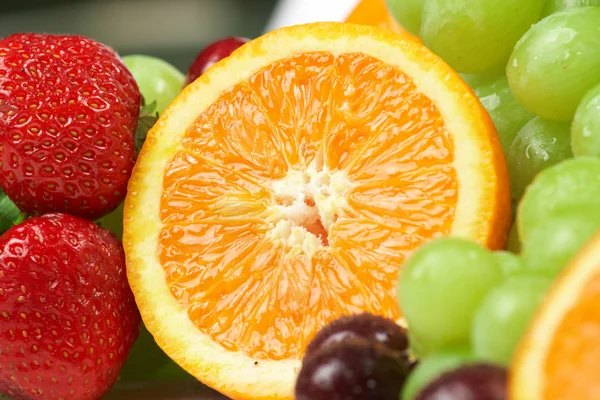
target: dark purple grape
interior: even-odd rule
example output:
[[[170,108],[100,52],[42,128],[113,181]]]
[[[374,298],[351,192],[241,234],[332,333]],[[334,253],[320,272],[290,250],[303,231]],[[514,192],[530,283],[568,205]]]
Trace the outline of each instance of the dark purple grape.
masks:
[[[297,380],[295,392],[295,400],[398,400],[401,391],[409,369],[408,363],[393,352],[382,346],[363,339],[349,339],[321,349],[310,357],[305,359]]]
[[[393,351],[402,353],[406,353],[408,348],[408,336],[406,330],[398,325],[393,320],[367,313],[350,316],[344,317],[331,323],[320,330],[309,344],[305,354],[305,358],[310,357],[318,351],[333,344],[352,339],[362,338],[380,344]]]
[[[487,364],[470,364],[446,373],[431,382],[417,395],[416,400],[507,400],[507,370],[501,367]]]

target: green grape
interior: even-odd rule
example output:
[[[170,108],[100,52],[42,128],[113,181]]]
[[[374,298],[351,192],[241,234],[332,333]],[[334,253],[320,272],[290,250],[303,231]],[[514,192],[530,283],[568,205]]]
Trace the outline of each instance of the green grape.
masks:
[[[452,67],[459,72],[474,74],[488,71],[505,64],[516,42],[540,17],[544,6],[544,0],[425,0],[422,13],[421,34],[424,44],[441,57]]]
[[[477,362],[477,359],[467,347],[455,347],[441,350],[422,359],[414,370],[409,376],[404,386],[401,398],[403,400],[414,400],[416,395],[430,382],[434,379],[446,372],[467,364]]]
[[[119,207],[112,212],[108,214],[103,217],[98,221],[101,227],[110,231],[121,240],[123,235],[123,209],[124,205],[122,202]]]
[[[501,66],[488,71],[482,73],[472,74],[458,73],[468,85],[472,88],[476,88],[480,86],[491,84],[495,81],[499,79],[503,76],[505,76],[505,66],[501,64]]]
[[[498,265],[503,273],[504,277],[511,277],[519,274],[523,272],[525,268],[523,261],[519,256],[513,253],[506,251],[495,251],[492,255]]]
[[[583,7],[570,9],[551,15],[535,25],[521,38],[515,47],[507,66],[506,72],[510,86],[517,100],[530,111],[546,119],[570,121],[573,117],[578,105],[588,90],[600,82],[600,27],[600,7]]]
[[[600,208],[600,159],[589,157],[579,157],[561,162],[539,173],[532,183],[527,189],[519,205],[517,219],[519,233],[522,243],[528,242],[529,233],[532,229],[556,212],[562,209],[575,209],[588,206]]]
[[[545,120],[536,116],[519,131],[510,148],[507,159],[510,178],[511,194],[513,198],[517,200],[521,198],[526,188],[539,172],[572,156],[570,140],[570,123]]]
[[[569,8],[573,8],[591,6],[600,6],[600,0],[547,0],[543,15],[546,16],[556,13]]]
[[[127,382],[132,382],[149,379],[151,375],[155,373],[164,366],[171,360],[156,343],[153,337],[142,323],[140,331],[140,334],[133,346],[129,356],[120,372],[119,377],[120,381]]]
[[[546,220],[534,227],[530,232],[524,245],[522,255],[527,269],[536,273],[554,277],[560,273],[569,261],[586,242],[600,229],[600,211],[595,207],[587,206],[557,211]]]
[[[398,289],[398,297],[400,305],[409,326],[421,340],[423,346],[432,350],[447,346],[467,343],[469,339],[469,329],[474,312],[489,289],[502,280],[502,272],[489,252],[476,244],[462,239],[454,238],[442,238],[428,242],[422,246],[407,260],[402,269]]]
[[[576,156],[593,156],[600,157],[600,85],[598,85],[587,93],[578,107],[574,118],[571,130],[571,144],[573,152]]]
[[[424,344],[422,339],[416,334],[414,330],[409,329],[408,333],[409,339],[409,347],[411,355],[416,358],[420,359],[432,353],[432,349],[429,348]]]
[[[419,36],[421,21],[421,16],[424,0],[386,0],[387,5],[390,12],[400,25],[413,34]]]
[[[157,105],[156,110],[160,115],[179,93],[183,87],[184,75],[172,65],[161,59],[144,55],[129,55],[122,58],[133,75],[137,83],[144,98],[146,105],[156,101]]]
[[[509,232],[508,241],[507,240],[506,250],[515,254],[519,254],[521,251],[521,242],[519,237],[518,226],[517,222],[513,223]]]
[[[499,67],[482,73],[472,74],[458,73],[468,85],[472,88],[476,88],[480,86],[491,84],[498,79],[505,75],[505,67],[503,64]]]
[[[491,76],[487,74],[466,74],[460,73],[461,78],[469,85],[472,89],[478,86],[487,84],[491,81],[498,77],[496,76]]]
[[[508,155],[510,147],[516,135],[523,126],[535,116],[528,111],[517,102],[510,89],[506,77],[502,76],[493,80],[474,87],[475,92],[493,120],[505,155]]]
[[[513,353],[519,341],[526,330],[538,306],[543,300],[548,289],[552,282],[550,278],[535,276],[518,276],[510,279],[492,290],[486,297],[477,311],[473,321],[471,338],[474,354],[487,361],[505,365],[510,363]]]

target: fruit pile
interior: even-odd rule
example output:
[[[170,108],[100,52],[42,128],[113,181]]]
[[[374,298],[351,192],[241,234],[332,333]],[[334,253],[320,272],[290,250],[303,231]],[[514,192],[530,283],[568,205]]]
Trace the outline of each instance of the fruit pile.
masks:
[[[161,348],[195,378],[233,398],[292,398],[297,385],[297,397],[324,398],[338,389],[365,398],[397,398],[412,365],[408,358],[405,333],[393,324],[403,319],[397,300],[397,276],[405,259],[424,242],[451,234],[467,237],[488,248],[503,247],[510,225],[510,198],[506,167],[493,125],[483,107],[463,80],[418,41],[389,31],[362,25],[323,23],[281,29],[251,41],[196,79],[178,96],[149,133],[130,180],[124,220],[124,238],[129,280],[145,323]],[[368,338],[354,338],[351,345],[311,342],[320,329],[343,316],[366,313],[388,319],[371,324],[361,319],[352,334]],[[389,330],[397,345],[370,342],[377,332],[368,333],[369,325]],[[328,371],[333,374],[326,394],[309,384]],[[349,364],[347,371],[337,376],[333,367]],[[351,334],[335,334],[336,340]]]
[[[493,119],[509,169],[511,192],[516,218],[506,248],[511,251],[490,251],[470,241],[456,238],[438,238],[419,247],[404,264],[399,275],[398,300],[410,332],[410,355],[419,360],[407,377],[406,368],[396,372],[375,356],[370,356],[372,370],[352,360],[350,355],[361,347],[347,342],[346,353],[325,350],[320,359],[307,352],[296,390],[297,398],[366,398],[397,399],[398,393],[389,394],[391,381],[403,400],[448,399],[595,399],[598,375],[589,360],[597,354],[600,324],[597,288],[600,281],[600,236],[591,240],[600,230],[599,203],[600,179],[600,13],[600,1],[546,1],[540,0],[492,2],[483,0],[446,1],[442,0],[388,0],[389,11],[397,21],[463,76]],[[359,384],[368,369],[371,385]],[[407,364],[401,358],[396,358],[398,366]],[[588,247],[575,256],[588,241]],[[509,390],[507,376],[512,377]]]
[[[192,376],[233,399],[480,400],[596,399],[600,389],[596,361],[600,355],[600,234],[600,149],[600,0],[387,0],[362,0],[345,23],[320,23],[280,29],[251,41],[233,36],[214,43],[198,54],[186,76],[163,60],[143,55],[118,56],[112,49],[85,37],[18,33],[0,40],[0,382],[0,394],[16,400],[94,400],[102,398],[116,382]]]

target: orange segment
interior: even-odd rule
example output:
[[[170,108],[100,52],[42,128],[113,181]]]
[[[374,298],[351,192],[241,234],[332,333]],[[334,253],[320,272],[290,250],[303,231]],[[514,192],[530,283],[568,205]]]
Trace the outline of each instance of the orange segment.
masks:
[[[402,72],[384,64],[380,61],[362,54],[347,54],[338,57],[334,65],[336,74],[332,78],[335,89],[332,94],[332,108],[336,110],[334,122],[326,137],[325,158],[327,166],[332,169],[339,168],[344,169],[348,163],[362,159],[362,154],[365,150],[380,156],[383,151],[381,144],[387,149],[392,142],[395,148],[404,144],[413,133],[425,134],[430,127],[436,124],[435,108],[429,99],[420,94],[413,82]]]
[[[258,216],[265,211],[267,206],[270,202],[271,193],[257,182],[253,177],[242,173],[235,169],[216,164],[183,150],[174,157],[164,178],[164,190],[161,209],[161,218],[164,224],[211,219],[218,219],[254,216]]]
[[[206,112],[199,116],[193,125],[189,128],[183,144],[186,149],[201,157],[219,164],[228,165],[238,171],[264,177],[283,177],[287,171],[288,167],[281,155],[288,144],[279,140],[277,133],[267,115],[259,110],[252,91],[246,84],[223,94]],[[249,131],[255,132],[252,137],[245,134]]]
[[[472,92],[453,71],[417,42],[382,29],[357,25],[326,23],[280,29],[249,43],[185,89],[167,110],[149,134],[131,179],[125,211],[125,242],[129,279],[147,327],[165,352],[201,381],[235,398],[263,399],[289,399],[305,347],[321,327],[342,316],[367,311],[400,321],[401,315],[395,298],[398,272],[405,258],[424,241],[443,235],[459,235],[497,249],[504,244],[510,220],[506,168],[492,123]]]
[[[554,286],[521,344],[514,362],[511,380],[511,400],[557,400],[561,399],[595,400],[600,398],[600,372],[597,367],[600,354],[600,236],[596,236],[573,260]]]
[[[400,34],[414,37],[410,33],[400,26],[390,14],[385,3],[386,0],[361,0],[346,19],[347,23],[363,24],[376,26],[388,29]]]
[[[314,158],[323,133],[330,129],[329,122],[334,120],[332,114],[338,110],[335,101],[338,97],[334,92],[336,69],[333,55],[326,53],[304,54],[274,63],[248,79],[248,86],[255,96],[254,108],[267,118],[276,127],[275,134],[282,142],[282,151],[278,156],[278,159],[282,153],[290,166],[307,166]]]
[[[458,191],[454,168],[447,166],[441,167],[425,167],[409,172],[399,174],[395,177],[384,180],[373,181],[356,187],[348,194],[348,202],[350,209],[355,212],[351,214],[388,224],[393,226],[406,228],[411,227],[420,233],[424,239],[441,235],[447,235],[451,231]]]

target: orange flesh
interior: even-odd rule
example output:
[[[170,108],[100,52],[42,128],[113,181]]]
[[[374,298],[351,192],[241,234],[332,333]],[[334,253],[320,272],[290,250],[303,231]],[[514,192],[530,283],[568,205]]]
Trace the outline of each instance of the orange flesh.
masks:
[[[304,53],[271,65],[225,93],[200,115],[188,130],[178,154],[167,164],[161,208],[162,229],[158,251],[172,295],[185,307],[194,326],[226,348],[259,359],[300,359],[311,337],[327,323],[343,315],[367,311],[396,319],[401,316],[395,298],[397,273],[406,255],[424,240],[451,232],[458,192],[452,144],[438,110],[404,73],[364,54]],[[272,210],[292,205],[298,199],[278,192],[277,186],[294,174],[302,177],[296,188],[309,187],[309,170],[326,173],[324,196],[334,192],[333,175],[343,176],[347,183],[326,222],[309,190],[301,206],[306,214],[287,217]],[[295,227],[303,227],[320,244],[312,250],[293,245],[290,238],[276,236],[281,220]]]
[[[545,376],[553,378],[545,381],[545,388],[544,399],[600,399],[600,373],[598,369],[598,361],[600,357],[600,317],[598,313],[600,306],[600,273],[590,279],[581,293],[576,306],[562,320],[553,337],[553,341],[548,350],[548,358],[545,363]]]

